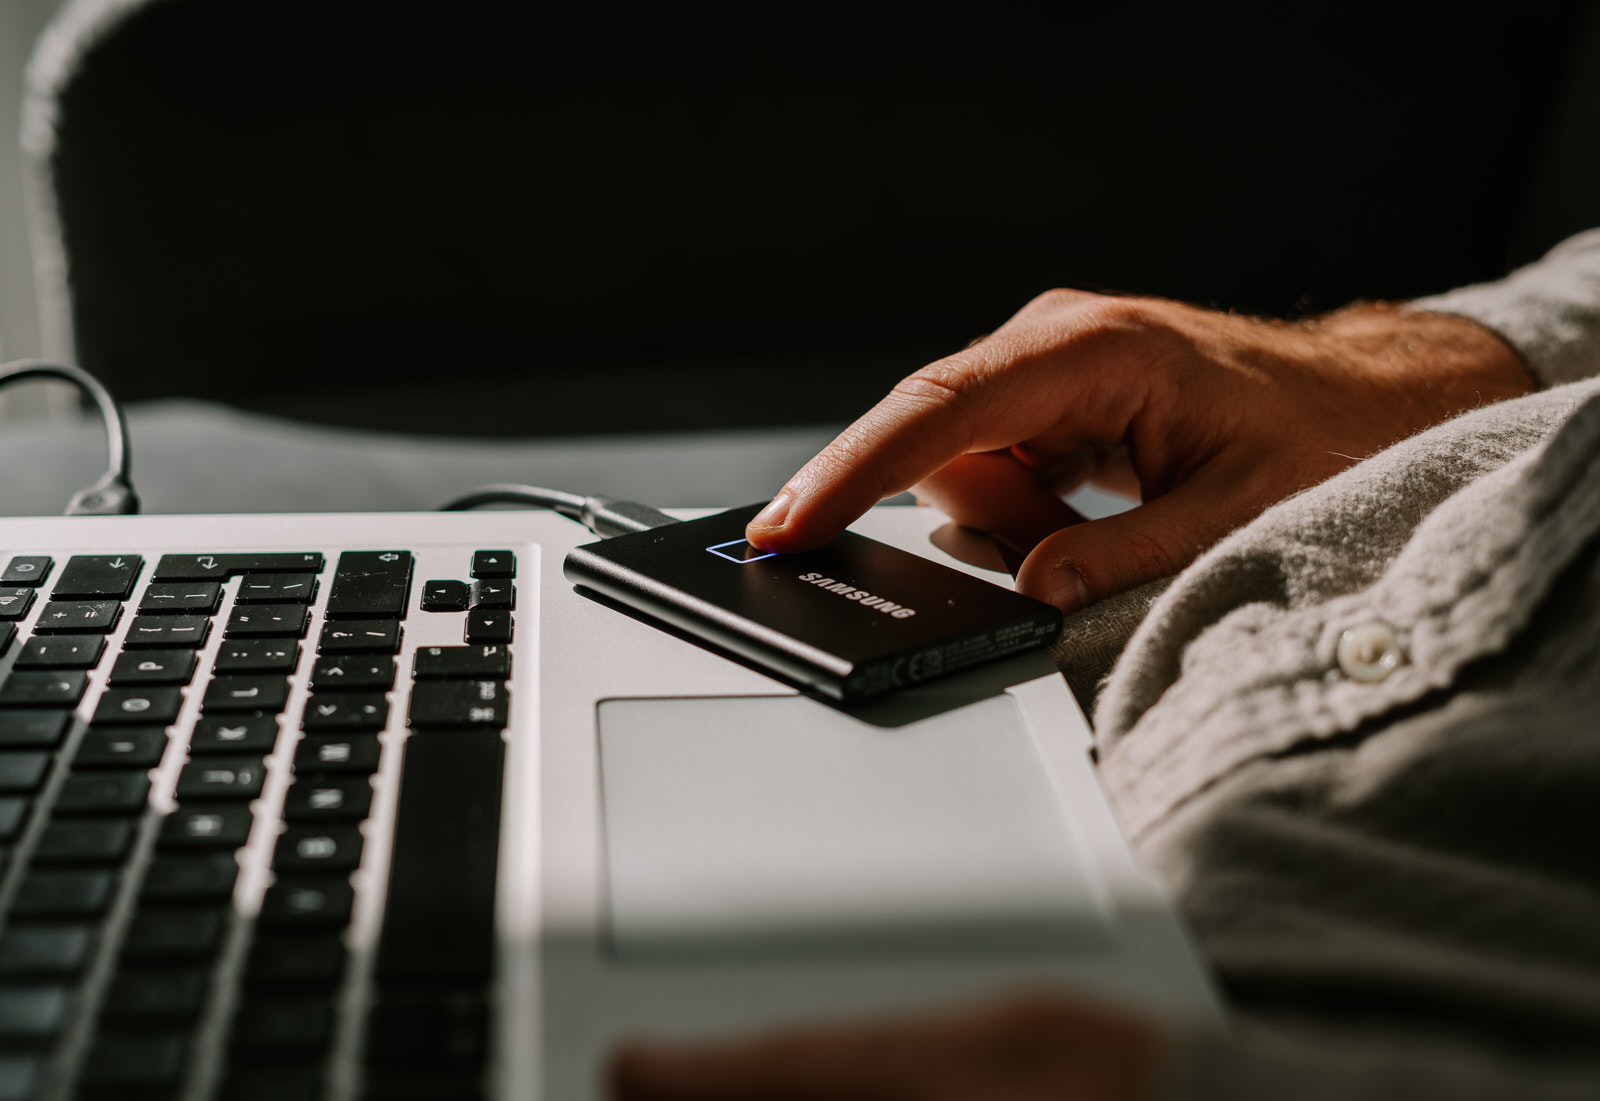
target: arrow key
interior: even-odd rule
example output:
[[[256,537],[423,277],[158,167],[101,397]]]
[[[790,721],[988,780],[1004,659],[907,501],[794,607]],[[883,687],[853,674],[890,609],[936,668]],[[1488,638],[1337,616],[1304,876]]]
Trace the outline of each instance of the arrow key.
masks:
[[[473,609],[468,613],[465,633],[465,641],[470,644],[475,643],[502,643],[511,641],[513,634],[513,615],[505,610],[479,607]]]
[[[470,594],[469,586],[465,582],[454,580],[430,580],[424,583],[421,610],[429,612],[444,612],[465,611],[468,605]]]
[[[515,575],[516,566],[514,554],[508,550],[481,550],[474,553],[472,563],[471,574],[474,579],[499,578],[509,578]]]

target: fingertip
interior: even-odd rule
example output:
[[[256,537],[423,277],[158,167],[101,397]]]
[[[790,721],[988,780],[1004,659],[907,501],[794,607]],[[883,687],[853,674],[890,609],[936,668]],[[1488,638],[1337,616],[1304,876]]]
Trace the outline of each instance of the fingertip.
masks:
[[[1031,559],[1025,562],[1017,574],[1017,587],[1020,592],[1056,606],[1064,615],[1070,615],[1092,604],[1094,599],[1084,574],[1074,565],[1068,562],[1059,562],[1035,565]]]
[[[838,524],[825,515],[828,509],[812,507],[813,503],[794,490],[786,487],[747,524],[745,535],[748,542],[758,549],[779,553],[795,553],[823,546],[837,536],[849,522]]]

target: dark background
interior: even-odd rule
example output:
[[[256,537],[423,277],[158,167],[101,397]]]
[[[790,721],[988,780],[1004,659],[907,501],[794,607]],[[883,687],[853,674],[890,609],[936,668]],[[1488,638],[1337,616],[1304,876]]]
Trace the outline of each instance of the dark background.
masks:
[[[1600,218],[1600,23],[1591,4],[1518,4],[1488,22],[1367,8],[1281,11],[1268,21],[1070,3],[1044,14],[984,5],[948,19],[536,17],[486,9],[291,1],[158,0],[105,29],[72,61],[49,163],[69,265],[79,359],[127,400],[185,394],[317,421],[423,431],[528,435],[840,421],[854,416],[904,373],[996,326],[1031,296],[1055,285],[1153,294],[1290,317],[1364,298],[1404,298],[1493,277]]]

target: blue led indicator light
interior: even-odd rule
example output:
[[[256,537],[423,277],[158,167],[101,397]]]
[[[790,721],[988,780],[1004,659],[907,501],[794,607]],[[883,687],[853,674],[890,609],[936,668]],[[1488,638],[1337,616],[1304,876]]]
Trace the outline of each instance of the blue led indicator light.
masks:
[[[777,552],[763,552],[751,547],[745,539],[737,539],[705,548],[709,553],[737,564],[743,565],[775,557]],[[736,548],[730,552],[727,548]]]

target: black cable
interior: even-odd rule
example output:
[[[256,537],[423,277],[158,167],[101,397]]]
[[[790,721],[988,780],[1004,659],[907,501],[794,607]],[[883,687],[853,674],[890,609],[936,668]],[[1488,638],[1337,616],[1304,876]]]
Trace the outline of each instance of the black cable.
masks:
[[[65,515],[135,515],[139,510],[138,498],[131,481],[131,461],[125,417],[121,407],[101,383],[86,371],[75,366],[34,359],[22,359],[0,365],[0,387],[31,378],[53,379],[74,385],[94,402],[104,424],[109,452],[109,469],[98,481],[74,494],[68,504]]]
[[[441,506],[439,511],[462,511],[493,504],[517,504],[548,508],[560,515],[576,521],[603,537],[651,529],[678,522],[675,518],[643,504],[600,496],[585,496],[533,486],[510,484],[493,484],[480,487]]]

